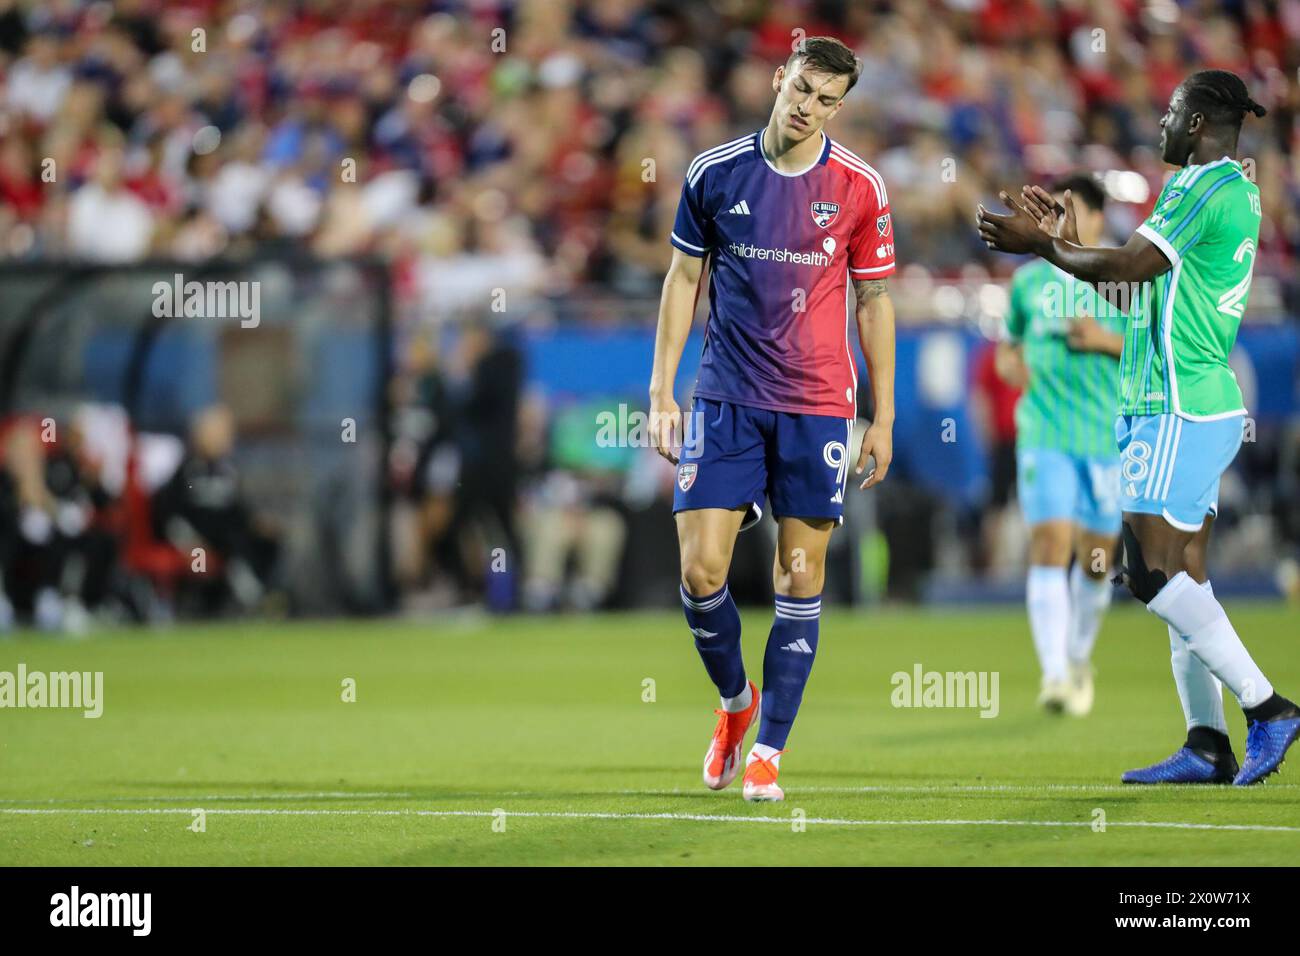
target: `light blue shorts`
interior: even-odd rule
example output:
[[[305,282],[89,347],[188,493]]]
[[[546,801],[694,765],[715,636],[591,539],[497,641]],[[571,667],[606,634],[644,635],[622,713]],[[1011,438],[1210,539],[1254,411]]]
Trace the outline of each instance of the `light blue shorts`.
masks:
[[[1217,514],[1218,496],[1221,476],[1235,458],[1243,439],[1243,415],[1205,421],[1189,420],[1169,413],[1149,416],[1119,416],[1116,422],[1116,437],[1122,455],[1120,500],[1123,511],[1161,515],[1174,527],[1191,533],[1200,530],[1206,516]]]
[[[1071,455],[1057,450],[1026,448],[1017,450],[1017,495],[1026,521],[1030,525],[1052,520],[1069,520],[1096,534],[1117,534],[1121,526],[1119,495],[1119,460],[1112,458],[1094,458]]]

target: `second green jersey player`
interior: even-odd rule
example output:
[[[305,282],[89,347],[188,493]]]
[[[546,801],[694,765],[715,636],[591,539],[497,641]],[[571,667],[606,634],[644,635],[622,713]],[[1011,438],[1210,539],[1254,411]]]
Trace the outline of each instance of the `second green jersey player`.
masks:
[[[997,368],[1005,381],[1023,390],[1016,409],[1017,497],[1030,533],[1026,601],[1031,633],[1041,669],[1040,706],[1050,713],[1088,714],[1094,701],[1091,652],[1114,590],[1108,579],[1109,562],[1116,549],[1121,523],[1119,496],[1120,455],[1114,437],[1125,314],[1098,294],[1094,286],[1039,258],[1017,269],[1010,284],[1006,339],[997,348]],[[1050,189],[1057,201],[1073,203],[1079,236],[1084,243],[1094,245],[1103,236],[1105,193],[1095,176],[1081,172],[1061,178]]]
[[[999,194],[1014,211],[1007,216],[978,209],[979,234],[991,248],[1013,253],[1032,252],[1102,289],[1142,284],[1141,306],[1133,309],[1121,359],[1120,413],[1115,426],[1120,452],[1125,582],[1133,594],[1168,625],[1174,674],[1187,725],[1186,743],[1166,760],[1123,774],[1123,782],[1136,784],[1211,783],[1255,784],[1277,770],[1300,733],[1300,708],[1276,691],[1245,647],[1208,582],[1205,557],[1221,476],[1240,449],[1245,408],[1228,360],[1247,304],[1261,214],[1259,192],[1234,157],[1245,114],[1264,115],[1239,76],[1223,70],[1204,70],[1188,76],[1174,92],[1160,125],[1163,160],[1180,169],[1165,184],[1149,217],[1122,248],[1108,249],[1080,244],[1072,211],[1039,187],[1024,187],[1020,201]],[[1239,768],[1228,737],[1221,696],[1223,684],[1234,694],[1247,720],[1245,759]]]

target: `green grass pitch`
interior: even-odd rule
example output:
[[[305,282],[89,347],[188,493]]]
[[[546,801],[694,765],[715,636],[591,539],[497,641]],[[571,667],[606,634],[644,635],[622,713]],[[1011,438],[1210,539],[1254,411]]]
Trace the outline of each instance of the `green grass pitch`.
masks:
[[[0,865],[268,864],[453,865],[931,864],[1164,865],[1293,864],[1300,856],[1300,768],[1295,760],[1258,788],[1131,788],[1117,784],[1121,771],[1164,757],[1182,741],[1183,723],[1170,676],[1165,626],[1131,602],[1107,618],[1097,653],[1097,706],[1090,719],[1051,718],[1035,711],[1036,667],[1023,611],[829,611],[823,619],[819,657],[782,768],[785,803],[746,805],[735,785],[717,794],[702,787],[699,771],[717,703],[679,614],[186,626],[163,632],[123,632],[76,644],[26,637],[0,642],[0,670],[103,671],[104,712],[97,720],[69,710],[0,709]],[[973,709],[907,709],[891,706],[891,674],[924,670],[999,672],[999,714],[989,720]],[[1234,621],[1263,668],[1283,692],[1300,692],[1296,611],[1282,605],[1228,602]],[[743,610],[750,674],[759,672],[771,609]],[[1244,718],[1229,698],[1229,722],[1239,759],[1244,748]],[[347,678],[355,680],[355,702],[342,700]]]

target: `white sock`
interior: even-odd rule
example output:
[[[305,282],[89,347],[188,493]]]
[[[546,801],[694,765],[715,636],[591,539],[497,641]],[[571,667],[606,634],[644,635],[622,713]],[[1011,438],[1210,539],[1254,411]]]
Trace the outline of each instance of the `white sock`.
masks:
[[[751,705],[753,698],[752,687],[748,680],[746,680],[744,689],[740,694],[733,698],[721,698],[721,705],[723,710],[728,713],[738,713],[744,711]]]
[[[779,770],[780,751],[770,746],[755,742],[746,760],[746,766],[761,758],[769,761]]]
[[[1149,609],[1182,635],[1191,653],[1235,695],[1243,708],[1256,706],[1272,696],[1273,688],[1248,653],[1221,606],[1211,593],[1201,587],[1185,572],[1180,572],[1164,586],[1148,605]]]
[[[1069,585],[1065,569],[1061,567],[1034,565],[1028,571],[1026,601],[1033,639],[1044,677],[1049,680],[1064,681],[1067,676],[1066,658],[1067,640],[1071,617]]]
[[[1094,579],[1085,574],[1081,566],[1076,562],[1070,577],[1071,616],[1067,650],[1069,659],[1074,664],[1085,664],[1089,661],[1101,624],[1102,619],[1112,600],[1114,587],[1104,576],[1100,579]]]
[[[1190,650],[1185,639],[1179,635],[1173,626],[1169,626],[1171,665],[1188,730],[1196,726],[1208,727],[1228,734],[1222,700],[1222,684]],[[1213,595],[1211,583],[1207,580],[1201,587],[1208,593]]]

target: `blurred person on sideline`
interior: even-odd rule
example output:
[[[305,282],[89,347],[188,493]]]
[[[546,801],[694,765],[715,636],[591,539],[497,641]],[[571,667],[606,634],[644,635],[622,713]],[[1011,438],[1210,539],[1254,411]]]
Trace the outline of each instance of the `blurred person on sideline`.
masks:
[[[462,594],[482,589],[493,609],[506,610],[514,607],[523,554],[517,527],[517,429],[524,369],[522,352],[508,339],[506,333],[481,320],[464,325],[454,358],[450,384],[460,470],[454,517],[445,539],[455,555],[442,563],[453,568]]]
[[[194,416],[186,451],[174,474],[153,495],[153,518],[155,535],[186,554],[196,547],[209,548],[220,562],[222,588],[203,594],[206,603],[218,606],[228,595],[242,611],[255,608],[274,585],[274,571],[280,546],[263,519],[255,514],[241,488],[239,471],[233,459],[236,425],[230,409],[220,404],[207,407]]]
[[[524,496],[523,532],[526,567],[523,604],[528,611],[546,611],[564,608],[585,612],[605,605],[615,589],[628,530],[619,493],[636,450],[625,443],[606,442],[593,433],[602,417],[618,404],[605,400],[578,403],[558,411],[548,424],[545,404],[538,400],[525,402],[521,419],[521,445],[524,450],[523,470],[532,472]],[[575,573],[569,574],[570,561]]]
[[[32,421],[20,420],[9,429],[3,444],[3,468],[0,472],[0,632],[12,628],[17,608],[30,609],[32,621],[40,630],[79,635],[91,625],[86,606],[99,607],[107,596],[116,562],[117,538],[97,521],[111,502],[80,450],[80,436],[72,425],[63,443],[43,442],[42,428]]]
[[[974,357],[970,401],[973,417],[978,424],[989,464],[989,498],[983,514],[980,531],[983,565],[995,574],[1005,571],[1016,559],[1008,540],[1015,537],[1013,526],[1017,523],[1012,505],[1016,479],[1015,443],[1016,439],[1015,408],[1027,379],[1017,380],[1009,373],[1002,376],[997,368],[997,347],[995,342],[983,342],[978,347]]]

